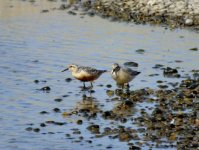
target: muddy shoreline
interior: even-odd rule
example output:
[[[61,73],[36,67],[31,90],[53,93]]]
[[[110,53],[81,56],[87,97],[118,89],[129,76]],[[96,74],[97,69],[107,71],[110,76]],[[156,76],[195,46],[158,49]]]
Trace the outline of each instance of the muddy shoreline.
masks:
[[[198,132],[199,126],[198,100],[199,96],[199,77],[198,70],[193,70],[192,75],[178,83],[178,85],[171,89],[168,89],[164,87],[160,87],[160,89],[154,89],[148,88],[133,90],[112,89],[112,84],[103,88],[107,89],[106,93],[108,97],[107,101],[114,101],[118,103],[110,110],[105,110],[96,103],[95,97],[92,97],[92,93],[95,93],[95,90],[85,91],[85,93],[90,93],[90,96],[84,94],[81,101],[79,101],[75,107],[68,111],[59,108],[55,108],[52,110],[45,110],[39,113],[42,115],[47,115],[51,112],[56,114],[60,114],[64,118],[64,122],[59,122],[55,120],[45,120],[39,124],[32,124],[25,129],[26,131],[44,134],[57,134],[51,131],[46,133],[44,128],[49,128],[49,126],[55,126],[59,127],[63,126],[67,127],[72,131],[65,134],[67,140],[71,140],[72,143],[82,143],[86,142],[90,144],[101,138],[107,137],[110,139],[117,139],[121,142],[125,142],[129,145],[129,150],[139,150],[147,147],[150,149],[157,148],[166,149],[164,148],[175,149],[198,149],[199,136]],[[144,107],[140,110],[136,110],[140,113],[134,116],[134,108],[137,103],[153,103],[154,107]],[[175,77],[176,72],[167,69],[163,73],[169,77]],[[89,140],[85,140],[85,134],[83,134],[84,130],[92,135]],[[95,120],[102,120],[105,122],[110,122],[106,126]],[[58,104],[64,99],[63,98],[55,99]],[[50,92],[50,88],[47,90],[40,89],[44,92]],[[112,144],[105,149],[113,149]],[[81,126],[85,126],[83,131]],[[76,123],[77,127],[73,127]],[[71,81],[66,80],[66,82],[70,82]],[[69,95],[66,97],[70,97],[70,93]],[[127,122],[128,126],[125,126]]]

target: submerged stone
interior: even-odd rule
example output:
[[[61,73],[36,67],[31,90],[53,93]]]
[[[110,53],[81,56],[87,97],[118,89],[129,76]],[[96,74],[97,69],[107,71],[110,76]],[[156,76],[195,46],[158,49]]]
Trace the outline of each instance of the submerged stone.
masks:
[[[41,13],[45,13],[49,12],[49,10],[42,10]]]
[[[31,127],[29,127],[24,130],[28,131],[32,131],[34,129]]]
[[[68,10],[68,14],[73,15],[77,15],[77,13],[75,13],[75,12],[70,10],[69,12]]]
[[[129,148],[129,150],[141,150],[141,148],[133,145],[132,144]]]
[[[35,82],[36,84],[39,83],[39,80],[34,80],[34,84]]]
[[[81,120],[77,120],[77,124],[80,125],[84,122]]]
[[[106,86],[107,88],[111,88],[113,86],[111,84],[107,84]]]
[[[196,47],[192,48],[188,49],[190,50],[195,51],[198,51],[198,48]]]
[[[143,49],[139,49],[135,51],[140,54],[146,53],[145,52],[145,50]]]
[[[166,85],[158,85],[159,88],[164,89],[168,88],[168,86]]]
[[[114,96],[114,91],[110,90],[108,90],[107,89],[106,94],[110,97]]]
[[[40,126],[42,127],[46,127],[46,124],[45,123],[41,123]]]
[[[119,133],[119,140],[122,141],[130,141],[132,137],[130,133],[128,132],[121,132],[123,133]]]
[[[33,129],[34,132],[40,132],[40,129],[38,128]]]
[[[73,80],[70,78],[66,78],[65,81],[67,82],[71,82]]]
[[[51,90],[52,89],[48,86],[46,86],[42,88],[39,90],[46,91],[47,92]]]
[[[138,67],[138,63],[134,62],[125,62],[124,64],[125,66],[134,67]]]
[[[57,113],[60,113],[62,111],[58,108],[54,108],[53,111]]]
[[[61,4],[59,8],[61,10],[69,9],[71,6],[72,5],[62,4]]]
[[[99,125],[91,125],[87,127],[87,131],[88,130],[92,133],[97,134],[101,133],[99,131],[100,128]]]
[[[45,111],[41,111],[40,114],[49,114],[49,112]]]

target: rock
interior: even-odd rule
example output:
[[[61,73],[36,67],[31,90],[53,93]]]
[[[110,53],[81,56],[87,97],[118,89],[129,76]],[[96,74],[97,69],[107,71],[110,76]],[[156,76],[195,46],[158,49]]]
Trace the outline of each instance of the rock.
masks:
[[[67,82],[71,82],[73,80],[70,78],[66,78],[65,81]]]
[[[166,85],[158,85],[159,88],[164,89],[168,88],[168,86]]]
[[[63,101],[62,100],[61,98],[56,98],[58,99],[54,99],[54,101],[59,102]]]
[[[178,74],[178,70],[176,69],[170,68],[172,67],[166,67],[168,68],[163,68],[164,72],[163,70],[163,75],[166,77],[176,78],[180,78],[181,76],[182,75]]]
[[[124,108],[129,108],[133,106],[135,104],[131,101],[128,100],[124,102],[123,105],[124,106],[126,107]]]
[[[130,141],[132,137],[129,132],[121,132],[123,133],[119,133],[119,140],[122,141]]]
[[[80,125],[84,122],[81,120],[77,120],[77,124]]]
[[[89,11],[88,13],[87,11],[87,15],[91,17],[95,16],[95,12],[93,11]]]
[[[47,121],[44,123],[50,124],[57,125],[61,126],[66,124],[66,122],[57,122],[53,121],[49,120],[51,121]]]
[[[141,150],[141,148],[133,145],[132,144],[129,148],[129,150]]]
[[[71,6],[72,5],[61,4],[59,8],[61,10],[69,9]]]
[[[97,134],[101,133],[99,131],[100,128],[99,125],[94,125],[96,124],[92,125],[91,125],[87,127],[87,131],[88,130],[92,133]]]
[[[143,49],[139,49],[135,51],[140,54],[146,53],[145,52],[145,50]]]
[[[45,13],[49,12],[49,10],[42,10],[41,13]]]
[[[198,51],[198,48],[196,47],[192,48],[188,49],[190,50],[195,51]]]
[[[110,90],[108,90],[107,89],[106,94],[110,97],[114,96],[114,91]]]
[[[78,13],[74,13],[76,12],[70,10],[69,12],[68,10],[68,14],[72,15],[76,15]]]
[[[38,128],[33,129],[34,132],[39,132],[41,130]]]
[[[41,111],[40,114],[49,114],[49,112],[45,111]]]
[[[63,112],[62,115],[63,117],[67,117],[71,115],[71,113],[67,112]]]
[[[186,19],[185,21],[185,25],[189,26],[193,25],[193,20],[191,19]]]
[[[177,139],[177,133],[173,132],[175,133],[171,133],[170,137],[169,135],[169,140],[174,141]]]
[[[60,113],[62,111],[58,108],[54,108],[53,111],[57,113]]]
[[[153,67],[151,68],[156,69],[163,68],[164,65],[158,64],[157,64]]]
[[[24,130],[28,131],[32,131],[34,129],[31,127],[29,127]]]
[[[113,86],[111,84],[107,84],[106,86],[107,88],[111,88]]]
[[[165,68],[163,73],[166,74],[173,74],[178,73],[177,69],[173,69],[173,68],[168,67],[166,68]]]
[[[126,123],[127,121],[127,119],[125,118],[121,118],[120,121],[122,123]]]
[[[69,134],[65,134],[66,137],[71,137],[71,135]]]
[[[138,63],[134,62],[125,62],[124,64],[125,66],[134,67],[138,67]]]
[[[52,89],[48,86],[42,88],[39,90],[46,91],[47,92],[51,90]]]
[[[45,123],[41,123],[40,126],[42,127],[46,127],[46,124]]]
[[[77,130],[79,131],[74,131],[73,134],[81,134],[81,131]]]
[[[36,84],[39,83],[39,80],[34,80],[34,84],[35,82]]]

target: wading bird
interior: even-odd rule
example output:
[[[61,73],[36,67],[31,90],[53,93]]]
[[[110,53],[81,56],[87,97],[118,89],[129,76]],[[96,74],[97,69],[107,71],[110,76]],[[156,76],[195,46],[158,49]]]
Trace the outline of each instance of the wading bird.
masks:
[[[140,75],[140,72],[132,70],[133,69],[121,67],[119,64],[115,63],[112,65],[112,69],[111,74],[112,78],[116,81],[117,84],[122,86],[123,89],[124,85],[127,85],[129,88],[129,82],[133,80],[139,73]]]
[[[63,72],[69,70],[70,70],[73,76],[78,80],[82,81],[83,83],[83,87],[86,88],[85,86],[85,82],[90,82],[91,84],[91,89],[93,86],[92,82],[97,79],[105,72],[108,72],[105,70],[97,70],[97,69],[85,66],[81,66],[74,64],[69,64],[67,68],[61,71]]]

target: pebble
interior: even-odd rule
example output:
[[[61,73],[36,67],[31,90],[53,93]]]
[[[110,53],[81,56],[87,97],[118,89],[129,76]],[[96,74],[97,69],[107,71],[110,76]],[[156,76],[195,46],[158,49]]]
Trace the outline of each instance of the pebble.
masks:
[[[62,111],[58,108],[54,108],[53,111],[57,113],[60,113]]]
[[[134,62],[125,62],[124,64],[125,66],[134,67],[138,67],[138,63]]]
[[[38,128],[34,128],[33,131],[36,132],[40,132],[40,129]]]
[[[63,101],[62,100],[61,98],[56,98],[58,99],[54,99],[54,101],[59,102]]]
[[[39,90],[46,91],[47,92],[51,90],[52,89],[48,86],[46,86],[42,88]]]
[[[94,125],[96,124],[92,125],[91,125],[87,127],[87,131],[88,130],[92,133],[98,134],[99,132],[100,134],[99,129],[100,129],[99,125]]]
[[[81,120],[77,120],[77,124],[80,125],[84,122]]]
[[[193,26],[193,20],[191,19],[186,19],[185,21],[185,25],[191,26],[192,24]]]
[[[49,12],[49,10],[42,10],[41,13],[45,13]]]

